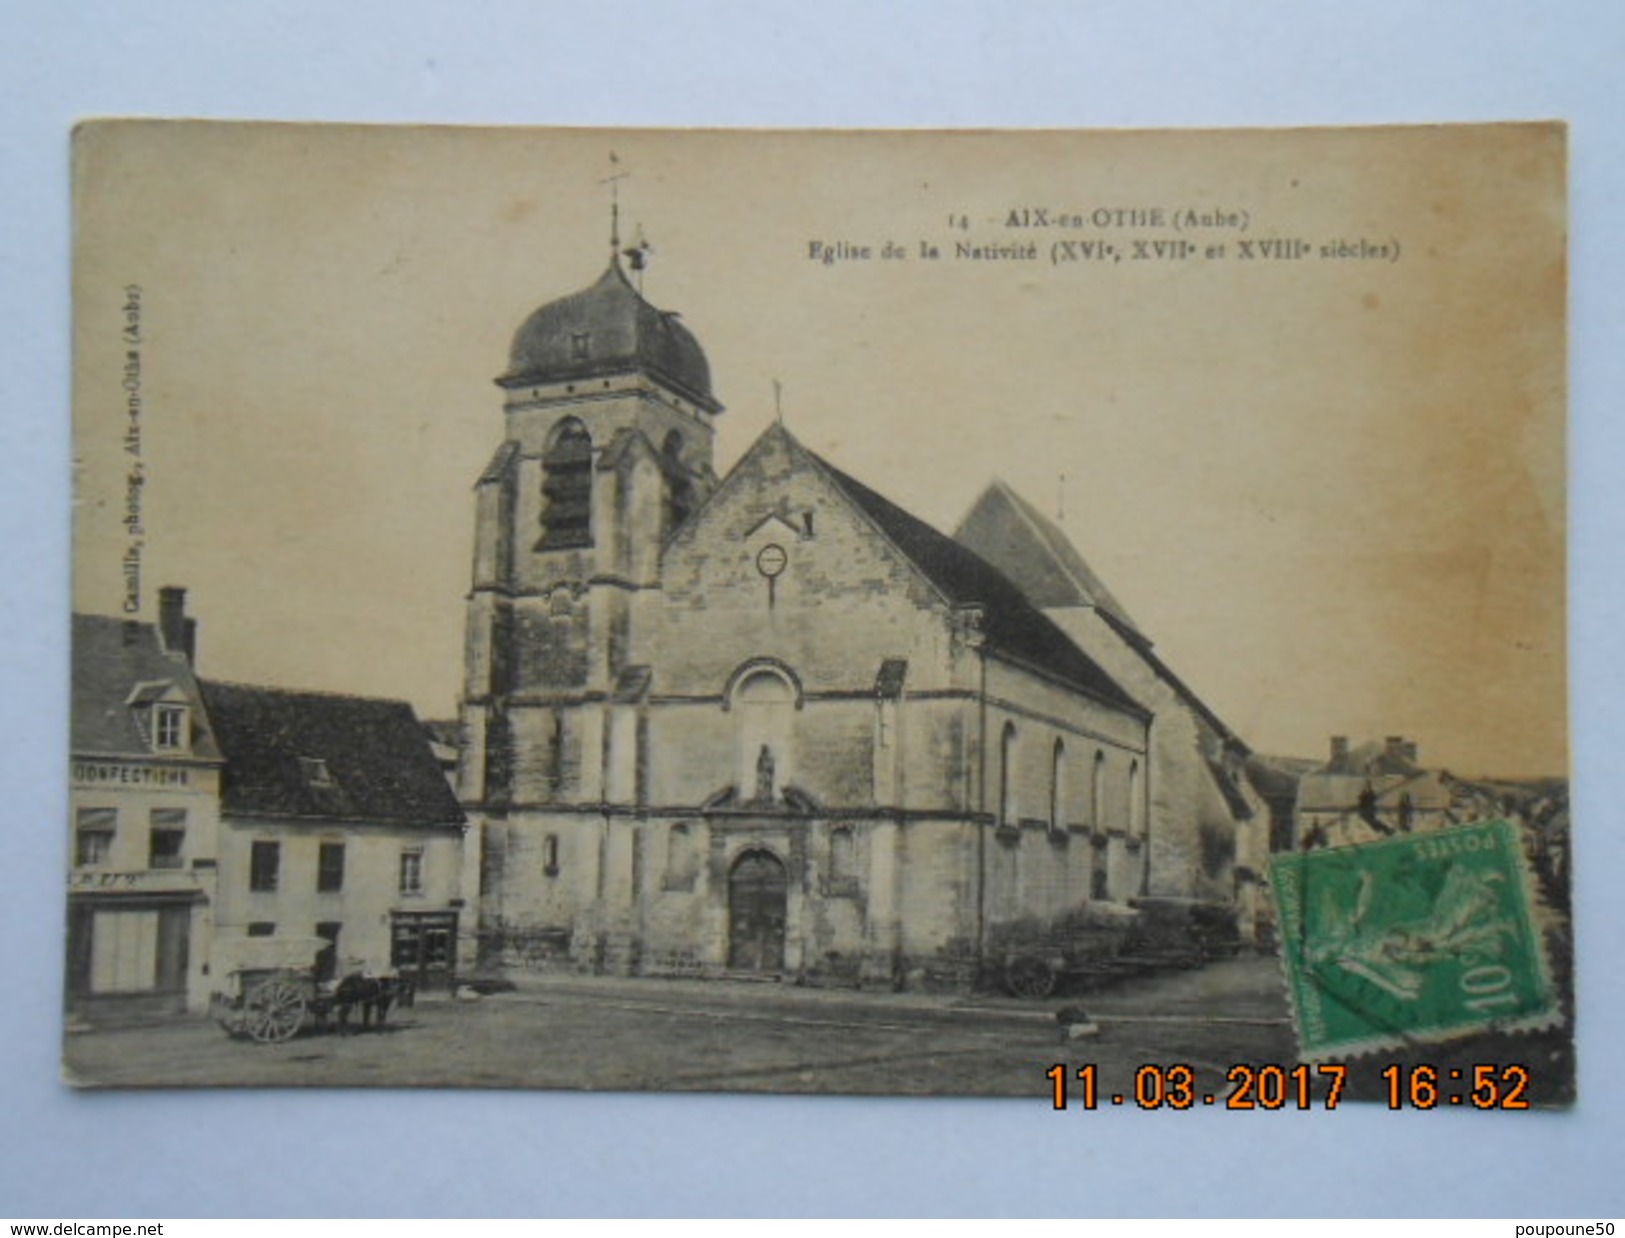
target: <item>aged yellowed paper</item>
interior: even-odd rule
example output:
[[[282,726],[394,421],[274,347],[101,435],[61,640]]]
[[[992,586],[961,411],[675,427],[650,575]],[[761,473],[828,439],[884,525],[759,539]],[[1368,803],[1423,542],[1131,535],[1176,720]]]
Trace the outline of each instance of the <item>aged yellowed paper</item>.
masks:
[[[83,1084],[371,1084],[1039,1095],[1083,1105],[1321,1107],[1346,1099],[1501,1108],[1573,1097],[1564,628],[1565,131],[1557,124],[1260,131],[958,133],[559,131],[103,121],[76,133],[74,691],[65,1064]],[[1295,982],[1358,1016],[1345,1080],[1310,1053],[1279,960],[1282,923],[1323,925]],[[1270,891],[1277,856],[1330,876],[1297,916]],[[1466,838],[1506,840],[1507,869],[1451,852]],[[1472,1013],[1432,1033],[1441,983]]]

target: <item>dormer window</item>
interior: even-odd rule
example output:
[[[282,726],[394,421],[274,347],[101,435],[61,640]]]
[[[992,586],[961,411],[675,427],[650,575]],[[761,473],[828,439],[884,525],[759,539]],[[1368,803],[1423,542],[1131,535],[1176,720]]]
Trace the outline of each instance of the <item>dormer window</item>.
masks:
[[[307,786],[314,788],[332,788],[334,782],[325,760],[321,758],[309,757],[298,757],[302,775]]]
[[[186,747],[185,738],[186,708],[182,706],[160,704],[153,707],[153,725],[154,747],[164,750],[179,750]]]
[[[580,332],[571,334],[571,356],[573,360],[587,360],[590,356],[590,345],[591,337],[589,332]]]

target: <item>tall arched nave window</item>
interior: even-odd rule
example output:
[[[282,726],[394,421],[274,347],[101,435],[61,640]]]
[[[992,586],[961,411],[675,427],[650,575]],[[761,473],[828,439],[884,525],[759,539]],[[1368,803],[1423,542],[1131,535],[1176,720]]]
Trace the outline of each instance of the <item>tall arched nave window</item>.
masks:
[[[1057,737],[1054,743],[1052,755],[1050,789],[1049,826],[1052,831],[1065,829],[1065,818],[1066,807],[1065,792],[1065,746],[1063,741]]]
[[[1090,827],[1097,831],[1105,829],[1104,808],[1105,757],[1103,753],[1097,750],[1092,764],[1090,786]]]
[[[998,824],[1002,826],[1013,826],[1017,824],[1015,792],[1013,782],[1014,771],[1013,762],[1016,737],[1016,729],[1013,723],[1006,722],[1001,735],[999,762]]]

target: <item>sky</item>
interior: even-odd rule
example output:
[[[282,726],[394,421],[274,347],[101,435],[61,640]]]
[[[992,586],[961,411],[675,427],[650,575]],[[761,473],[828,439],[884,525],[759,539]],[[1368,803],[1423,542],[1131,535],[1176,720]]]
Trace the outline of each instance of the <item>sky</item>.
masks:
[[[473,535],[473,480],[503,437],[499,375],[512,334],[533,308],[593,282],[608,261],[608,175],[616,171],[623,231],[654,246],[645,295],[681,316],[705,348],[721,402],[716,467],[723,473],[774,418],[777,381],[786,424],[811,448],[945,531],[998,476],[1059,521],[1171,665],[1258,751],[1314,757],[1332,735],[1413,737],[1425,762],[1470,774],[1564,773],[1564,147],[1553,126],[1318,131],[1004,134],[606,132],[128,123],[81,128],[75,140],[75,608],[119,614],[126,595],[126,289],[139,287],[143,618],[154,614],[159,584],[184,584],[201,627],[200,668],[212,677],[408,698],[426,718],[455,714]],[[1036,259],[957,257],[959,246],[1035,246]],[[1244,257],[1243,244],[1302,242],[1307,257]],[[1085,246],[1115,245],[1118,258],[1065,261]]]

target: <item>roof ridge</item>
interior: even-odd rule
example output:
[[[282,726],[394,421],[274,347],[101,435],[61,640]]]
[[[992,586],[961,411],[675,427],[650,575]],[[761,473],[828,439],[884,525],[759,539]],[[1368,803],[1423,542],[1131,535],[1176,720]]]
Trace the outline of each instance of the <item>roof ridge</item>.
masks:
[[[1138,632],[1139,626],[1060,524],[1046,516],[1035,504],[1001,479],[994,480],[1012,500],[1018,514],[1030,524],[1060,567],[1084,596],[1088,597],[1096,608],[1113,614],[1123,623]]]
[[[289,696],[299,696],[404,706],[415,709],[410,701],[405,698],[374,696],[328,689],[291,688],[223,679],[211,676],[197,676],[200,685],[252,691]]]

